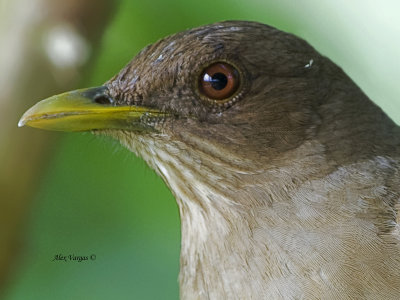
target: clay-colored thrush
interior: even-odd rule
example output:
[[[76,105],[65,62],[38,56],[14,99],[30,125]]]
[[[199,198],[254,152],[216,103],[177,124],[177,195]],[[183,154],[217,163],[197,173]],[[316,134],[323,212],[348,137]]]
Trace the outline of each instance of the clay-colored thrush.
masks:
[[[180,210],[182,231],[180,285],[182,298],[189,299],[400,299],[400,128],[385,115],[334,63],[319,54],[303,40],[265,25],[243,21],[219,23],[190,30],[167,37],[145,48],[117,75],[100,87],[70,92],[41,101],[25,113],[19,124],[53,130],[76,131],[92,130],[96,133],[110,135],[141,157],[163,178],[175,196]]]

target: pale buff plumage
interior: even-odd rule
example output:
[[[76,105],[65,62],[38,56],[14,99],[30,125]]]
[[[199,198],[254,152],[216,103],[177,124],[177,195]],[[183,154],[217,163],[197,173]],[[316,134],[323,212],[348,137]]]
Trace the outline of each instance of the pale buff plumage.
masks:
[[[344,165],[334,170],[315,176],[327,162],[319,152],[324,147],[317,143],[308,142],[290,153],[309,167],[307,171],[290,164],[269,171],[259,170],[256,175],[239,170],[230,170],[232,176],[236,176],[244,183],[240,184],[223,181],[211,188],[205,181],[220,181],[221,177],[216,176],[207,168],[200,165],[194,170],[185,170],[182,165],[206,159],[191,155],[181,156],[182,152],[188,151],[187,144],[172,142],[166,136],[152,139],[135,139],[140,145],[133,143],[129,133],[117,136],[129,149],[140,154],[163,178],[175,195],[180,211],[182,227],[181,269],[180,278],[182,299],[399,299],[400,292],[399,263],[400,252],[399,241],[399,225],[394,223],[391,231],[384,233],[376,224],[376,214],[389,213],[398,216],[389,201],[399,202],[399,193],[389,194],[386,180],[399,181],[399,162],[379,155],[365,162]],[[231,189],[232,195],[228,197],[217,192],[218,188]],[[313,154],[306,158],[302,156],[305,151]],[[392,178],[385,178],[384,174],[391,174]],[[281,174],[286,174],[286,180],[282,180]],[[303,180],[310,175],[311,180]],[[253,183],[255,175],[258,181]],[[299,179],[297,184],[292,179]]]

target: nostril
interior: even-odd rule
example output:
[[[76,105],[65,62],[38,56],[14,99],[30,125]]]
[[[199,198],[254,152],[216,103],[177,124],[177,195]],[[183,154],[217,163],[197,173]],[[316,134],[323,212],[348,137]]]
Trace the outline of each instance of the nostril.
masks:
[[[94,102],[95,102],[99,104],[112,104],[113,102],[111,98],[106,95],[99,95],[94,98]]]

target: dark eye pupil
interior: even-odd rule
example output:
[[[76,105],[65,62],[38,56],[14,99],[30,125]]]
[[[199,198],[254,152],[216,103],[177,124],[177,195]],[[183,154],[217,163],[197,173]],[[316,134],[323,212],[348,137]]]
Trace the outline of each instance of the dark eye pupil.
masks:
[[[228,82],[228,79],[225,74],[221,73],[215,73],[212,77],[211,84],[213,88],[217,90],[221,90],[225,88]]]

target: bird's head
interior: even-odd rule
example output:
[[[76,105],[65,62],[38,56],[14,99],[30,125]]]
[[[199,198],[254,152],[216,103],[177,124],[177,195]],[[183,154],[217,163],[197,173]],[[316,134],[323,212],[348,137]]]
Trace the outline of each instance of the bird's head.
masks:
[[[376,107],[340,69],[299,38],[258,23],[237,21],[218,23],[172,35],[145,48],[123,69],[103,86],[66,93],[41,101],[25,113],[19,124],[48,129],[70,131],[91,131],[112,136],[142,157],[166,182],[176,197],[181,216],[182,232],[181,261],[181,298],[262,298],[269,294],[273,298],[309,298],[329,293],[337,282],[339,287],[334,292],[358,295],[376,295],[363,291],[374,282],[373,291],[384,290],[382,282],[398,282],[398,261],[385,259],[398,253],[398,217],[396,207],[399,197],[398,190],[400,130],[381,110]],[[394,265],[392,273],[383,274],[389,265]],[[398,299],[398,283],[390,283],[393,287]],[[359,281],[350,280],[349,273]]]
[[[263,164],[287,151],[296,148],[315,132],[320,122],[316,107],[321,103],[328,92],[333,73],[339,70],[330,61],[320,55],[304,41],[294,36],[265,25],[253,22],[233,21],[219,23],[185,31],[165,38],[145,48],[124,68],[110,80],[100,87],[74,91],[51,97],[38,103],[24,114],[19,124],[46,129],[68,131],[84,131],[91,130],[116,137],[141,156],[154,150],[150,149],[155,139],[159,145],[173,143],[178,151],[201,152],[218,162],[225,161],[245,167],[258,162]]]

